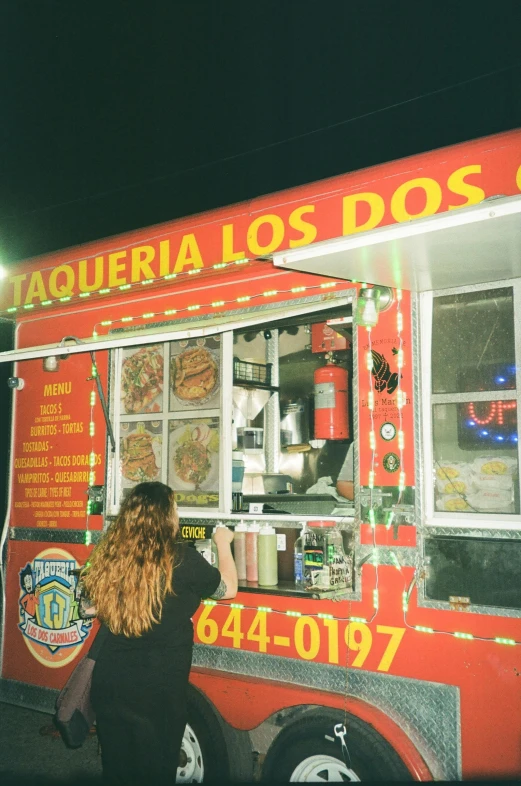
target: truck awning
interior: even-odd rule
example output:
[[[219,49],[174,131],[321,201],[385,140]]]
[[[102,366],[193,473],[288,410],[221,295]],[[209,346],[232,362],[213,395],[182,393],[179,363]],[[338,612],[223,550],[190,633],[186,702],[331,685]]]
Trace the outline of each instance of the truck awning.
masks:
[[[521,277],[521,195],[509,197],[493,197],[473,206],[368,231],[273,254],[273,262],[277,267],[414,291],[431,291]]]
[[[166,323],[152,324],[129,330],[116,330],[105,336],[79,340],[79,343],[64,343],[76,340],[71,337],[64,338],[62,343],[28,347],[0,353],[0,362],[13,362],[53,356],[61,356],[155,343],[159,341],[170,341],[209,336],[233,330],[242,330],[252,327],[279,322],[293,316],[316,313],[351,304],[355,289],[350,290],[343,288],[334,290],[334,301],[331,290],[328,294],[308,296],[298,300],[277,302],[256,308],[237,309],[231,316],[229,312],[218,315],[212,314],[199,317],[175,320]]]

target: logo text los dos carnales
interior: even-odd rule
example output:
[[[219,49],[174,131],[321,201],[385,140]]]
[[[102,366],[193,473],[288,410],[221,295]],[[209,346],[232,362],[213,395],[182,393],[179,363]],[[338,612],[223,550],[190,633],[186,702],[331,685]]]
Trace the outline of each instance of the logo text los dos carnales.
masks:
[[[82,620],[79,615],[79,599],[77,595],[77,578],[72,571],[78,566],[74,559],[62,559],[58,553],[50,550],[39,555],[31,562],[27,563],[20,573],[20,581],[21,593],[19,602],[20,630],[26,639],[44,647],[49,652],[54,654],[61,648],[73,647],[81,644],[90,631],[91,622]],[[64,556],[68,556],[65,552],[61,552]]]

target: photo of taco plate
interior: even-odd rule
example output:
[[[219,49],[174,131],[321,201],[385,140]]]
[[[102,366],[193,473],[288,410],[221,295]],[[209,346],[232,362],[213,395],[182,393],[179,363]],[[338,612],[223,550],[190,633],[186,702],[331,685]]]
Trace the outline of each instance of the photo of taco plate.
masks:
[[[158,345],[143,347],[123,361],[121,382],[124,409],[127,414],[155,411],[160,411],[161,407],[155,400],[163,391],[163,362],[162,347]]]
[[[191,348],[172,358],[171,365],[171,381],[173,393],[182,401],[191,402],[198,402],[210,396],[216,390],[218,382],[218,366],[212,353],[204,347]]]
[[[142,424],[138,424],[138,428],[127,436],[121,440],[121,469],[123,477],[131,481],[138,482],[142,482],[154,480],[158,477],[159,472],[153,447],[154,436],[148,432],[143,428]]]

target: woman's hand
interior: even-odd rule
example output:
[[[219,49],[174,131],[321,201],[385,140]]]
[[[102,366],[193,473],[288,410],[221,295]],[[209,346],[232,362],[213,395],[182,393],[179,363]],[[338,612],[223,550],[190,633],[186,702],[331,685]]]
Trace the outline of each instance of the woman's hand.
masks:
[[[213,535],[213,540],[219,548],[219,545],[231,544],[234,538],[234,532],[230,529],[226,527],[217,527]]]

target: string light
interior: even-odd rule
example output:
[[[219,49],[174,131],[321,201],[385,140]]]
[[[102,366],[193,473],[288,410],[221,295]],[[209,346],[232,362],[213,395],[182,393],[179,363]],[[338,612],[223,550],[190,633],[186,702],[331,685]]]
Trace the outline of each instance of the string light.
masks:
[[[270,613],[297,618],[304,616],[327,620],[334,620],[338,622],[370,624],[374,618],[374,614],[370,621],[366,618],[353,615],[343,617],[321,612],[314,613],[310,612],[304,615],[296,611],[286,611],[263,606],[252,606],[245,604],[224,603],[211,599],[204,599],[201,604],[209,606],[219,606],[225,608],[238,608],[249,611]],[[514,639],[502,637],[481,637],[468,633],[437,630],[431,627],[419,625],[410,625],[406,623],[409,628],[420,633],[449,635],[454,638],[472,641],[482,641],[494,643],[504,646],[521,646],[521,642]],[[402,605],[404,616],[409,609],[409,592],[405,590],[402,594]],[[378,610],[379,598],[378,588],[374,588],[373,593],[373,607]]]
[[[145,285],[160,284],[161,282],[194,275],[200,273],[209,273],[239,265],[262,263],[266,261],[264,259],[254,258],[245,258],[229,262],[222,262],[202,268],[196,268],[176,273],[171,273],[166,275],[131,283],[122,284],[117,287],[111,288],[107,287],[91,292],[84,292],[71,296],[66,296],[52,300],[48,299],[39,304],[29,303],[22,306],[11,306],[0,313],[15,313],[21,310],[28,310],[33,309],[38,306],[48,306],[78,300],[97,295],[103,295],[126,291]]]
[[[404,364],[403,339],[402,335],[403,327],[403,314],[401,309],[402,301],[402,291],[398,288],[395,293],[396,309],[396,327],[398,340],[397,361],[397,368],[398,366],[396,397],[398,414],[398,441],[399,463],[400,470],[398,489],[398,499],[397,504],[400,504],[406,485],[403,456],[404,450],[403,415],[402,409],[406,402],[406,397],[401,387],[401,383],[402,377],[401,370]]]
[[[169,309],[162,311],[145,313],[140,316],[124,316],[109,320],[104,320],[95,324],[92,333],[92,337],[95,338],[99,336],[97,327],[110,327],[122,323],[144,319],[158,318],[186,312],[190,312],[202,309],[219,308],[230,305],[248,302],[256,298],[267,297],[271,297],[288,294],[294,294],[298,289],[298,292],[328,288],[332,286],[336,286],[338,282],[329,282],[325,285],[323,284],[306,286],[285,290],[271,290],[254,295],[243,295],[233,299],[229,300],[214,301],[206,304],[194,304],[178,309]]]

